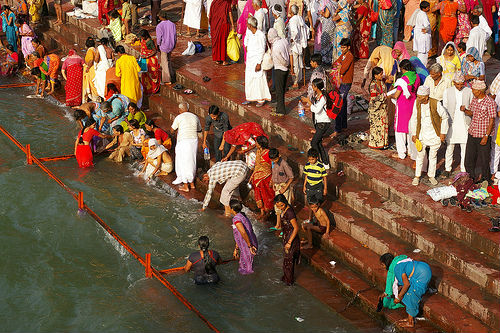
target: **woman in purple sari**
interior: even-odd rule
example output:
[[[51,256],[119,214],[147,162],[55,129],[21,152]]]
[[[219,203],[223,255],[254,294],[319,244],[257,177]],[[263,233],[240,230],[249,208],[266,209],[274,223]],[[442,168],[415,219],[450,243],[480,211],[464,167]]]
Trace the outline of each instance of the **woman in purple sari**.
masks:
[[[239,273],[243,275],[252,274],[253,272],[253,259],[257,252],[258,246],[258,242],[251,223],[247,216],[242,211],[242,205],[240,201],[233,198],[230,202],[231,213],[234,214],[232,222],[233,233],[236,244],[233,256],[235,259],[239,258]]]

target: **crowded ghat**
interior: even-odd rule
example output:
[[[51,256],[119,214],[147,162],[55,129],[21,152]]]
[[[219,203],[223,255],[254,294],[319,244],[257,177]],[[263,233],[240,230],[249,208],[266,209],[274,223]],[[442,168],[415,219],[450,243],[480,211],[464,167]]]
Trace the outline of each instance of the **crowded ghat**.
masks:
[[[150,0],[150,8],[135,0],[82,1],[78,16],[100,20],[99,34],[87,36],[85,45],[76,44],[65,55],[50,49],[36,32],[50,17],[52,26],[65,26],[69,17],[60,0],[53,2],[55,16],[48,13],[46,0],[24,0],[2,7],[1,76],[22,75],[36,82],[30,99],[59,98],[71,111],[74,121],[74,168],[91,169],[104,158],[117,163],[131,163],[146,184],[162,178],[183,196],[202,192],[201,211],[224,208],[220,219],[230,221],[235,243],[231,260],[238,261],[237,273],[248,276],[260,270],[257,258],[263,255],[254,226],[262,223],[283,242],[281,283],[294,286],[302,258],[336,242],[336,233],[345,232],[336,202],[346,195],[341,185],[354,172],[338,167],[353,137],[361,138],[358,150],[384,164],[406,172],[407,178],[391,178],[391,173],[379,169],[382,181],[394,181],[414,207],[417,196],[430,202],[431,210],[453,215],[454,222],[482,219],[482,225],[466,226],[498,246],[500,225],[498,180],[500,176],[500,67],[496,59],[499,36],[498,0],[337,0],[205,0],[186,0],[182,5],[180,21],[172,8],[162,8],[161,1]],[[461,229],[447,237],[454,242],[467,238],[475,252],[466,253],[460,242],[438,251],[439,239],[414,225],[404,225],[408,233],[421,234],[421,249],[403,252],[404,246],[386,244],[376,252],[378,271],[378,292],[370,298],[377,312],[399,313],[398,329],[433,331],[419,321],[430,320],[432,300],[442,296],[460,308],[460,301],[442,293],[447,282],[467,274],[475,294],[485,293],[482,311],[462,304],[475,320],[491,331],[499,330],[498,298],[500,294],[498,264],[488,258],[488,274],[450,265],[456,248],[461,267],[478,266],[469,260],[482,260],[482,254],[497,259],[497,250],[484,251],[478,241]],[[300,134],[308,145],[298,159],[292,156],[289,142],[282,143],[267,126],[227,110],[229,106],[210,102],[199,116],[188,97],[197,93],[178,83],[173,55],[189,59],[207,48],[211,53],[210,67],[239,74],[244,95],[237,104],[275,125],[308,129]],[[217,284],[226,278],[217,272],[217,266],[229,262],[210,246],[212,236],[200,235],[179,274],[187,273],[197,285]],[[169,89],[187,97],[176,104],[175,117],[161,120],[150,111],[151,99]],[[366,132],[354,133],[352,102],[365,100]],[[451,266],[453,279],[434,271],[435,264]],[[397,227],[384,227],[399,240],[408,241]],[[427,236],[437,249],[425,251],[423,242]],[[439,224],[432,217],[414,214],[432,224]],[[452,319],[444,330],[455,331]],[[336,246],[337,251],[350,255],[349,250]],[[359,158],[351,163],[364,164]]]

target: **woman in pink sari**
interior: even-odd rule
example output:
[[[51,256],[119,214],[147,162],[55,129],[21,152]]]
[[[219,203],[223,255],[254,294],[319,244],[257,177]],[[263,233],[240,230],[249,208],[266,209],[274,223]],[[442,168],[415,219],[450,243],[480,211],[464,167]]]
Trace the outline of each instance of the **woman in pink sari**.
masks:
[[[253,7],[253,0],[247,0],[246,4],[239,18],[238,17],[237,28],[237,33],[242,36],[241,40],[243,44],[244,53],[245,59],[246,61],[246,49],[244,43],[247,27],[247,20],[250,14],[252,17],[255,13],[255,9]],[[262,8],[268,8],[266,1],[267,0],[262,0]]]
[[[458,0],[458,20],[457,29],[454,41],[456,46],[462,41],[466,42],[468,38],[471,27],[469,20],[469,14],[478,2],[477,0]]]
[[[24,59],[28,59],[28,56],[32,54],[35,50],[33,46],[31,41],[35,36],[33,31],[27,23],[25,19],[23,18],[19,18],[16,20],[16,24],[19,30],[19,35],[21,38],[21,47],[24,58]]]

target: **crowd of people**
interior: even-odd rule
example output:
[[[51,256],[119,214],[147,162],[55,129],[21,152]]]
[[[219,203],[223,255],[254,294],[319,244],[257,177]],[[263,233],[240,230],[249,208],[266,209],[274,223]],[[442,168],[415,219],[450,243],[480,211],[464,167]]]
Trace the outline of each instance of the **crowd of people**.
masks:
[[[271,115],[281,117],[288,113],[285,98],[287,90],[307,86],[307,92],[300,100],[300,105],[312,115],[314,130],[304,169],[303,191],[310,210],[309,220],[301,224],[306,236],[301,245],[297,219],[293,207],[294,196],[293,183],[297,177],[258,123],[245,123],[232,127],[229,116],[213,104],[202,124],[186,103],[179,104],[179,112],[168,131],[157,126],[141,109],[145,97],[159,92],[161,85],[170,86],[176,80],[170,57],[177,44],[177,32],[169,11],[160,9],[160,1],[151,1],[151,23],[157,27],[155,39],[147,29],[138,28],[137,4],[132,1],[98,1],[98,18],[105,27],[101,38],[89,37],[85,43],[86,53],[82,59],[73,49],[64,58],[46,51],[34,32],[33,25],[39,23],[44,1],[32,0],[16,9],[3,5],[1,14],[6,57],[1,66],[2,73],[13,73],[20,65],[25,66],[36,79],[36,95],[53,94],[62,76],[65,82],[66,105],[75,108],[74,115],[80,126],[74,149],[78,165],[83,168],[93,166],[93,155],[108,152],[111,161],[139,160],[142,164],[141,172],[146,180],[175,172],[178,190],[188,192],[196,188],[199,135],[203,131],[201,144],[205,157],[212,151],[215,162],[201,178],[209,186],[202,206],[206,209],[217,184],[224,184],[220,197],[226,216],[233,216],[233,229],[236,244],[234,254],[240,261],[240,274],[253,273],[253,260],[259,247],[250,221],[242,211],[242,203],[233,197],[241,184],[247,181],[253,191],[260,219],[276,214],[275,230],[282,230],[284,252],[283,281],[288,285],[294,283],[294,268],[302,248],[312,248],[312,232],[328,238],[333,221],[321,206],[328,192],[327,179],[330,162],[322,141],[328,137],[335,137],[347,128],[347,99],[353,83],[356,59],[367,59],[361,88],[369,90],[369,148],[389,149],[390,128],[394,128],[396,159],[415,159],[413,185],[418,185],[425,168],[431,185],[436,185],[437,152],[443,144],[446,148],[444,178],[451,177],[455,146],[460,145],[460,173],[467,173],[474,182],[499,178],[500,146],[499,118],[500,73],[488,89],[486,81],[485,51],[493,57],[498,39],[498,0],[423,0],[337,0],[230,0],[186,1],[182,23],[188,27],[186,36],[200,37],[202,7],[206,8],[212,47],[212,59],[217,67],[233,64],[226,54],[229,32],[236,32],[242,44],[241,57],[245,65],[245,104],[260,107],[269,102],[276,103]],[[380,259],[404,289],[389,305],[397,307],[402,300],[408,311],[408,325],[412,326],[415,308],[429,281],[422,278],[422,285],[411,289],[407,278],[416,270],[425,277],[431,276],[426,264],[404,259],[405,265],[392,265],[394,257]],[[197,283],[217,282],[218,278],[214,266],[222,261],[217,252],[208,250],[209,240],[202,237],[199,241],[200,250],[189,257],[185,270],[195,270]],[[134,33],[140,42],[140,59],[128,54],[120,41]],[[60,4],[56,3],[57,23],[63,22]],[[412,57],[406,45],[413,38]],[[340,96],[341,103],[334,105],[334,94]],[[370,53],[370,43],[374,38],[376,46]],[[306,70],[312,71],[306,84]],[[213,145],[209,141],[210,130],[213,134]]]

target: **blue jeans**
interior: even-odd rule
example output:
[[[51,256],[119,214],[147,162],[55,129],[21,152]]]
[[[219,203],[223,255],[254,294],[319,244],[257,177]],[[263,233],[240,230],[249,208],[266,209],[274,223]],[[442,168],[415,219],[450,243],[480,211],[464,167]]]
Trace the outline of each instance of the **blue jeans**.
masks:
[[[335,132],[337,132],[338,133],[347,128],[347,96],[349,91],[350,91],[352,84],[350,83],[348,84],[341,84],[339,88],[339,91],[342,97],[343,103],[341,110],[335,120]]]

